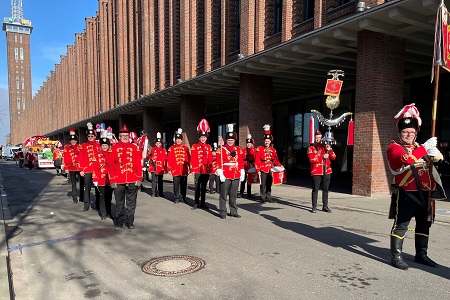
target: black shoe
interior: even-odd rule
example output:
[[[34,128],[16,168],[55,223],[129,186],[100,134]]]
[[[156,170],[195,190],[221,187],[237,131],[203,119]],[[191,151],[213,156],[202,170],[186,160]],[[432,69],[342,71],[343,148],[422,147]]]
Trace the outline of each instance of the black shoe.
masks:
[[[237,218],[241,218],[241,216],[237,214],[233,214],[229,213],[228,216],[234,217]]]
[[[114,227],[115,232],[116,231],[120,231],[121,230],[123,226],[120,226],[118,225]]]
[[[190,209],[193,210],[194,210],[198,208],[198,205],[196,204]]]
[[[311,213],[316,213],[317,212],[317,208],[315,207],[313,207],[311,211]]]
[[[73,198],[73,203],[78,203],[78,199],[77,198]]]
[[[238,193],[237,196],[237,198],[241,198],[242,197],[241,193]]]
[[[332,209],[330,209],[327,207],[323,207],[322,211],[329,213],[333,212],[330,210]]]
[[[127,226],[130,230],[135,229],[135,226],[132,224],[131,224]]]
[[[222,219],[226,219],[226,214],[224,213],[220,213],[220,218]]]
[[[207,204],[202,204],[202,206],[201,204],[199,208],[207,210],[209,210],[209,206],[205,205]]]
[[[261,205],[262,204],[265,204],[267,202],[264,200],[260,200]]]
[[[105,216],[101,216],[101,220],[106,220],[107,217]]]
[[[85,204],[84,207],[83,212],[85,212],[89,210],[90,208],[90,204]]]
[[[174,204],[178,204],[180,201],[180,199],[175,199],[174,202]]]
[[[159,197],[165,198],[163,197],[165,197],[163,193],[159,193]]]
[[[438,268],[439,265],[428,257],[429,256],[422,256],[416,255],[415,258],[415,262],[432,267],[437,268]]]

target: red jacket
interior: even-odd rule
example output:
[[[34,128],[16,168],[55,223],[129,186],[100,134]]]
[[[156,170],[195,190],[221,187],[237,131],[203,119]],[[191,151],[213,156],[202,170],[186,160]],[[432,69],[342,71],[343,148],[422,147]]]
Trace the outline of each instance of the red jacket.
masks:
[[[272,147],[266,148],[264,146],[260,146],[256,149],[255,162],[256,171],[259,172],[269,173],[272,167],[275,166],[281,166],[281,164],[278,159],[276,150]]]
[[[166,169],[167,159],[167,155],[166,150],[162,147],[157,147],[155,146],[151,148],[151,155],[149,159],[149,166],[148,170],[149,172],[153,172],[157,175],[163,175]]]
[[[314,146],[310,146],[307,151],[308,158],[310,162],[311,175],[324,175],[324,168],[326,176],[327,175],[332,173],[331,164],[331,160],[335,160],[336,156],[333,150],[328,150],[329,157],[326,159],[322,156],[327,153],[327,151],[324,144],[316,143],[315,142]]]
[[[79,154],[81,147],[82,146],[78,144],[74,145],[68,144],[64,147],[63,157],[64,165],[64,170],[75,171],[80,171],[82,170],[79,159]]]
[[[36,156],[33,152],[29,151],[28,151],[26,155],[26,160],[33,162],[36,158]]]
[[[251,168],[255,166],[256,150],[257,149],[253,147],[251,148],[243,147],[245,148],[242,148],[243,153],[244,167],[246,173],[250,168]]]
[[[239,147],[235,146],[230,147],[226,145],[220,147],[217,151],[217,168],[222,169],[224,174],[225,178],[233,180],[240,178],[240,172],[244,167],[242,151]]]
[[[109,167],[111,156],[111,150],[106,150],[108,151],[99,150],[101,151],[97,153],[97,158],[93,165],[92,178],[93,182],[96,182],[98,186],[102,186],[109,185],[109,177],[108,175],[109,171]]]
[[[81,147],[79,158],[80,158],[80,163],[82,170],[86,173],[92,173],[94,168],[94,164],[96,163],[98,154],[101,150],[100,145],[98,141],[89,141],[82,144]]]
[[[170,171],[172,174],[172,176],[187,176],[189,173],[190,157],[189,148],[183,145],[174,145],[169,148],[168,152],[167,163],[167,171]]]
[[[110,180],[111,184],[115,183],[119,184],[134,183],[138,181],[142,181],[142,169],[141,162],[142,156],[141,152],[135,144],[129,143],[124,143],[119,141],[118,143],[112,146],[111,151],[109,170]]]
[[[191,154],[190,169],[192,173],[203,174],[210,174],[212,167],[212,149],[210,145],[205,143],[203,144],[201,142],[194,144],[191,148]]]
[[[402,167],[412,164],[415,164],[422,190],[427,191],[436,189],[436,184],[429,172],[428,163],[423,158],[427,153],[425,147],[418,144],[408,145],[404,145],[408,151],[407,151],[399,144],[394,141],[393,140],[387,149],[387,157],[389,166],[392,171],[401,173],[394,176],[394,182],[405,190],[408,191],[418,191],[414,176],[409,168],[402,171]]]
[[[62,158],[61,151],[59,149],[55,149],[52,155],[53,155],[53,160],[61,160]]]
[[[211,174],[215,174],[215,171],[216,173],[218,167],[217,166],[217,153],[216,155],[212,155],[211,173]]]

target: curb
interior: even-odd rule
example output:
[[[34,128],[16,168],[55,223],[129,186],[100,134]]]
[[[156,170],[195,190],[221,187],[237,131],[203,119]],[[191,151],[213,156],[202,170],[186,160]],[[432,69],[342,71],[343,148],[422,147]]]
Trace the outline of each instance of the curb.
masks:
[[[0,223],[0,300],[7,300],[14,299],[14,295],[12,283],[12,277],[10,265],[10,259],[8,251],[8,247],[6,237],[6,221],[11,219],[6,192],[3,186],[3,179],[0,173],[0,202],[1,206]]]

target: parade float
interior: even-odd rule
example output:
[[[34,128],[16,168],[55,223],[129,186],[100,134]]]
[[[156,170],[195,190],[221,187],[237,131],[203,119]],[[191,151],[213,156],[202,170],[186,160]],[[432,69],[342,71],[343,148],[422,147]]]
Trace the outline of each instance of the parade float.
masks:
[[[24,154],[31,151],[35,157],[34,163],[34,167],[39,168],[54,168],[53,156],[53,152],[55,148],[60,148],[62,145],[60,141],[56,140],[51,140],[45,136],[33,136],[28,138],[22,143],[22,147]]]

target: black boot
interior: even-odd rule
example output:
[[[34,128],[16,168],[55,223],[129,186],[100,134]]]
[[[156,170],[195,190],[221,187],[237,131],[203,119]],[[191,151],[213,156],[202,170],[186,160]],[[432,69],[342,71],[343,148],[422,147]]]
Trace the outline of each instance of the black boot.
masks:
[[[390,242],[391,260],[391,265],[395,267],[403,270],[407,270],[408,269],[408,265],[404,262],[402,256],[401,257],[402,251],[403,239],[398,238],[394,236],[391,236]]]
[[[85,212],[89,210],[90,208],[90,204],[88,203],[84,203],[84,207],[83,211]]]
[[[416,234],[415,237],[415,250],[416,248],[415,262],[436,268],[438,267],[438,264],[432,260],[427,256],[428,242],[428,237],[426,236]]]

